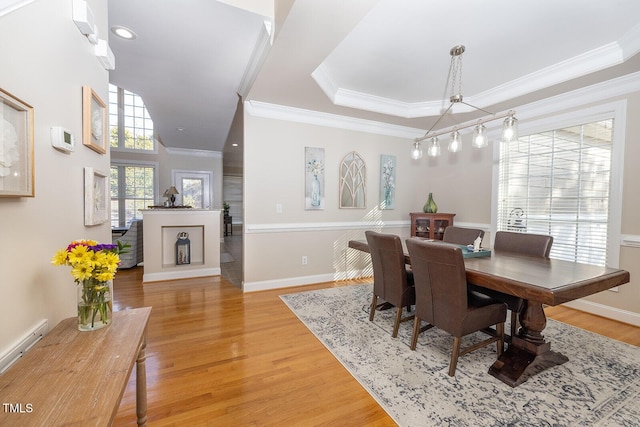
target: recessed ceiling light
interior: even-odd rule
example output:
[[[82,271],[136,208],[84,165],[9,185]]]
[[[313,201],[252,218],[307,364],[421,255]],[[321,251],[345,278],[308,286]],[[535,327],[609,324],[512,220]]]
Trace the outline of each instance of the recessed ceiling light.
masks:
[[[233,143],[232,145],[233,147],[237,147],[238,145],[238,143]]]
[[[175,129],[180,132],[184,131],[184,128],[183,127],[179,127]]]
[[[111,26],[111,31],[116,35],[124,39],[131,40],[135,39],[137,37],[136,33],[129,29],[125,27],[121,26],[113,26],[112,28]]]

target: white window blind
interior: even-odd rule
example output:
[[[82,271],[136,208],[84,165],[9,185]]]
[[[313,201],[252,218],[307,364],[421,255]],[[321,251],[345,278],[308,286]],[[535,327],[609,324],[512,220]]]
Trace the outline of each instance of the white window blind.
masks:
[[[521,137],[516,143],[503,143],[500,149],[498,223],[498,230],[513,231],[553,235],[554,239],[550,256],[555,258],[603,266],[607,263],[607,244],[612,155],[612,135],[613,119],[609,119]]]

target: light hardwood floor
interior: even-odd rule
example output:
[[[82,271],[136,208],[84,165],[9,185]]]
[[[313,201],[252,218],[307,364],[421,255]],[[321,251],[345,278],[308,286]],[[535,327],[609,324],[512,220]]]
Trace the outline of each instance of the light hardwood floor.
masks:
[[[146,306],[153,307],[148,328],[147,363],[148,397],[148,420],[150,426],[310,426],[314,425],[353,426],[394,426],[394,422],[375,401],[285,305],[278,297],[282,294],[359,283],[366,281],[336,282],[293,288],[244,294],[229,281],[220,277],[213,277],[141,284],[142,267],[119,271],[114,282],[115,310]],[[549,317],[636,345],[640,345],[640,328],[634,327],[562,307],[547,308]],[[117,415],[115,426],[135,426],[135,377],[130,380]]]

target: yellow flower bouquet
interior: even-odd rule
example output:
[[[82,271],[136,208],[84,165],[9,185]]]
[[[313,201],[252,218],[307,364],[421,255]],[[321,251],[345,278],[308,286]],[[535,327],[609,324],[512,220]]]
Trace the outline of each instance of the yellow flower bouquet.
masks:
[[[78,286],[78,327],[81,331],[98,329],[110,325],[112,316],[112,295],[111,284],[117,270],[120,261],[119,254],[125,252],[127,245],[101,244],[93,240],[77,240],[70,243],[66,248],[58,250],[52,259],[52,265],[67,265],[72,267],[71,272],[75,282]]]

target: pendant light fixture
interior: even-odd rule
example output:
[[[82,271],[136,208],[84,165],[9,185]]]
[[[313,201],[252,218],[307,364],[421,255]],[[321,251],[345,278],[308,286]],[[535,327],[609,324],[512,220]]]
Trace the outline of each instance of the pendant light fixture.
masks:
[[[415,139],[411,153],[412,159],[418,159],[422,157],[421,142],[427,139],[431,139],[431,144],[428,149],[428,156],[436,157],[440,155],[440,148],[436,137],[446,134],[450,134],[450,141],[448,145],[448,151],[456,153],[462,149],[462,140],[459,130],[475,126],[472,142],[473,147],[478,148],[487,147],[488,139],[485,123],[504,118],[502,133],[502,141],[507,142],[515,141],[518,137],[517,122],[515,111],[511,110],[507,112],[496,114],[470,104],[464,101],[461,88],[462,84],[462,56],[466,46],[458,45],[450,48],[451,62],[449,73],[449,78],[451,85],[450,103],[446,110],[441,114],[424,136]],[[441,130],[432,132],[435,127],[454,105],[460,103],[475,109],[486,113],[490,116]],[[457,94],[455,91],[457,85]]]

